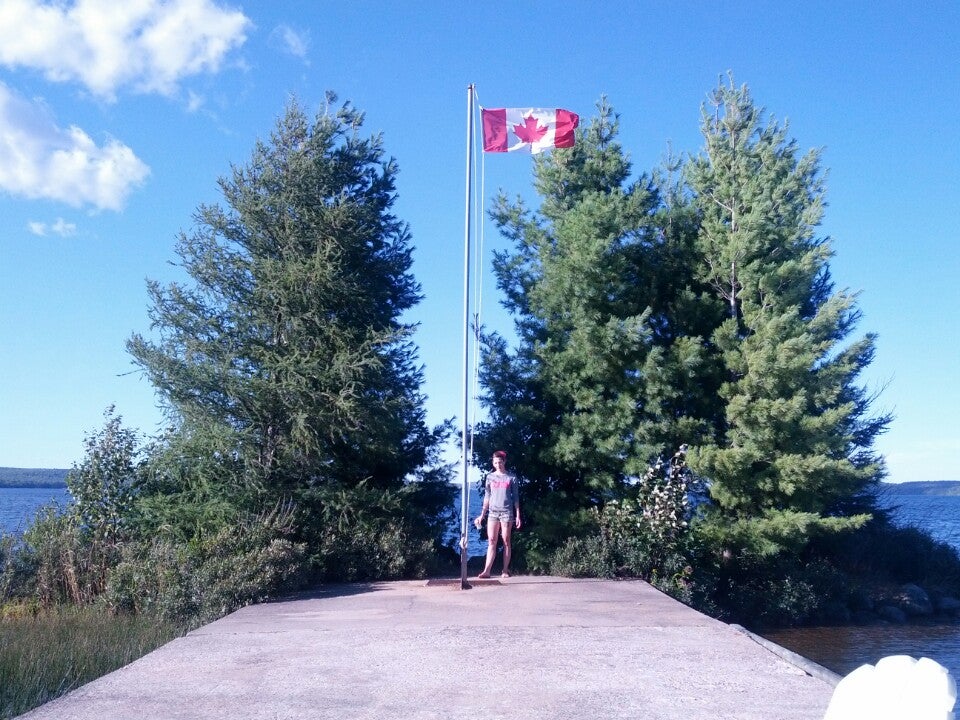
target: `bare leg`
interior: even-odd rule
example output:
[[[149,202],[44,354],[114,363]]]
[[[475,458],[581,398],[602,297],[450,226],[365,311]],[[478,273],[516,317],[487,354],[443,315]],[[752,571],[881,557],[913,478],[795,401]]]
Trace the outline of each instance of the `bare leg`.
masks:
[[[484,570],[477,576],[480,578],[489,578],[492,567],[496,557],[498,542],[501,529],[501,525],[500,520],[490,517],[487,524],[488,543]]]
[[[505,577],[509,577],[509,569],[511,558],[511,540],[513,525],[511,521],[501,523],[501,531],[504,547],[503,567],[502,574]]]

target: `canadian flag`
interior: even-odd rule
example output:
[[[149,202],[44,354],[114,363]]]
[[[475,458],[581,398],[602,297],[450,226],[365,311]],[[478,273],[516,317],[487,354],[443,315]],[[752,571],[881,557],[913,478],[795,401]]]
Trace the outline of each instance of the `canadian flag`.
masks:
[[[481,109],[484,152],[505,152],[518,151],[536,154],[552,148],[568,148],[574,145],[576,128],[579,122],[578,114],[563,109],[523,108],[503,108],[499,109]]]

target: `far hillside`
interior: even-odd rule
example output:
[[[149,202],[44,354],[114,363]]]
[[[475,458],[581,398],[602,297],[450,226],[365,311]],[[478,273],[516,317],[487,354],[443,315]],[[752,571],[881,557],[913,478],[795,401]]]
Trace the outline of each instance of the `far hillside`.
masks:
[[[960,495],[960,481],[940,480],[942,481],[920,481],[897,483],[883,483],[881,486],[886,493],[920,495]]]
[[[69,470],[65,469],[21,468],[0,467],[0,487],[24,487],[47,488],[58,488],[66,486],[65,478]]]

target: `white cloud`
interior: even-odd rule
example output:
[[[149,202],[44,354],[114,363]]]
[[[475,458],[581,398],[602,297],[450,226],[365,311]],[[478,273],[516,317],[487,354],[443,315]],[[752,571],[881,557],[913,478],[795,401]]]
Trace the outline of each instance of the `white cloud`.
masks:
[[[271,42],[279,46],[284,50],[292,55],[305,61],[309,45],[309,34],[306,32],[299,32],[287,25],[281,24],[272,31],[270,37]]]
[[[196,113],[205,103],[205,98],[192,91],[188,91],[187,110],[190,113]]]
[[[82,129],[75,126],[64,129],[58,127],[44,106],[27,101],[0,82],[0,189],[17,196],[56,200],[75,207],[90,205],[97,209],[121,210],[131,191],[143,183],[151,170],[127,146],[112,137],[99,147]]]
[[[70,223],[61,218],[57,218],[57,220],[52,224],[51,229],[52,232],[62,237],[66,237],[74,235],[76,232],[76,226],[74,223]]]
[[[31,233],[40,236],[46,236],[48,232],[63,237],[68,237],[74,235],[77,229],[75,224],[66,221],[62,218],[57,218],[57,220],[51,224],[37,221],[32,221],[28,223],[28,227]]]
[[[0,5],[0,65],[37,69],[53,82],[80,82],[97,96],[112,101],[117,90],[128,86],[139,92],[173,94],[184,77],[206,72],[217,72],[230,50],[243,44],[252,22],[240,11],[222,7],[210,0],[123,0],[79,0],[51,3],[38,0],[1,0]]]

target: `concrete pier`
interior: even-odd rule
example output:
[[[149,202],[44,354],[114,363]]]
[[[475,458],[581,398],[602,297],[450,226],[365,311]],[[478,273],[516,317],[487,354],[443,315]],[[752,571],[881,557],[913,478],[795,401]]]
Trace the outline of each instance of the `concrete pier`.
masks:
[[[20,717],[32,720],[148,720],[354,718],[400,719],[503,718],[533,720],[630,718],[652,720],[822,720],[837,676],[742,631],[698,613],[640,581],[574,580],[544,576],[472,581],[472,589],[460,590],[458,581],[409,581],[335,586],[281,601],[248,607],[167,644],[134,663]]]

